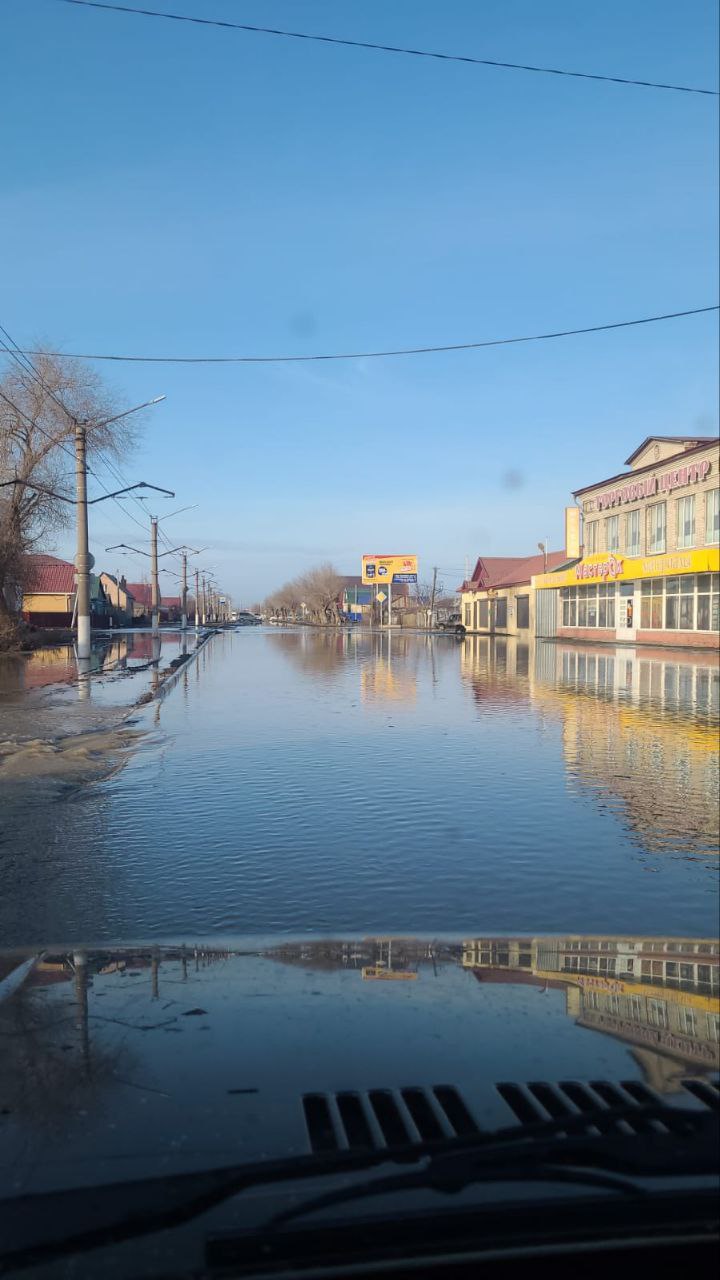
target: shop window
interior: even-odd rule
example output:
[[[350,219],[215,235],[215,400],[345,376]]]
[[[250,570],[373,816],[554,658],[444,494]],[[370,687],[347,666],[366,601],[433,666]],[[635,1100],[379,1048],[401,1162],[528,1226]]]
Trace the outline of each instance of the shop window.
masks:
[[[504,630],[507,626],[507,598],[499,598],[496,602],[496,611],[495,620],[496,628]]]
[[[528,629],[530,624],[529,617],[529,596],[518,596],[516,601],[517,607],[517,627],[520,629]]]
[[[620,542],[619,537],[620,533],[619,526],[620,523],[618,514],[605,519],[606,543],[606,549],[613,552],[619,550]]]
[[[705,541],[709,544],[720,543],[720,488],[708,492],[706,496],[706,518]]]
[[[641,584],[640,623],[641,629],[662,629],[663,623],[663,583],[662,578],[643,580]]]
[[[666,549],[667,511],[666,502],[650,505],[647,512],[648,528],[647,541],[649,554],[665,553]]]
[[[695,496],[691,495],[677,499],[677,548],[683,548],[695,546]]]
[[[640,554],[640,510],[634,510],[626,514],[625,546],[626,554],[630,556],[636,556]]]

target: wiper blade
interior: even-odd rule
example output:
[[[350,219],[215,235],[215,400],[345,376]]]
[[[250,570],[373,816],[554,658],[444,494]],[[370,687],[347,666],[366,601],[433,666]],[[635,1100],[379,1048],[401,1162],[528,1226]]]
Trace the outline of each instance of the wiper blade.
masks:
[[[504,1150],[514,1163],[525,1156],[537,1161],[540,1143],[545,1143],[545,1157],[555,1163],[573,1138],[580,1138],[598,1152],[612,1143],[627,1161],[636,1160],[635,1172],[648,1172],[644,1155],[648,1139],[666,1135],[603,1134],[596,1137],[588,1136],[588,1129],[628,1120],[661,1121],[680,1136],[705,1146],[710,1127],[717,1142],[717,1119],[706,1112],[684,1111],[660,1103],[634,1104],[599,1108],[571,1117],[474,1134],[471,1138],[446,1139],[370,1150],[346,1150],[226,1166],[207,1170],[55,1192],[17,1196],[0,1201],[0,1264],[17,1267],[116,1243],[185,1223],[250,1187],[367,1170],[388,1163],[412,1163],[437,1154],[496,1158]],[[603,1166],[609,1172],[623,1172],[616,1164]]]
[[[687,1132],[649,1132],[640,1139],[618,1135],[569,1137],[566,1141],[530,1138],[511,1143],[481,1142],[470,1148],[436,1151],[421,1169],[373,1179],[318,1195],[273,1216],[268,1226],[272,1230],[300,1217],[350,1201],[415,1189],[454,1194],[482,1182],[524,1182],[541,1181],[576,1184],[635,1195],[645,1194],[647,1178],[667,1176],[679,1177],[717,1175],[719,1119],[688,1113],[690,1121]]]

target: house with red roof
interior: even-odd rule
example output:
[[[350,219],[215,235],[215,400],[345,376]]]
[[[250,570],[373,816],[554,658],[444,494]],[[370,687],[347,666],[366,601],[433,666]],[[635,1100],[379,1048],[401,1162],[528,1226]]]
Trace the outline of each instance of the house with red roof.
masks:
[[[23,592],[22,615],[25,620],[39,626],[69,628],[72,622],[75,600],[75,569],[72,563],[47,554],[34,554],[26,558],[26,586]]]
[[[535,635],[535,593],[532,583],[533,576],[556,570],[569,563],[565,550],[518,557],[479,557],[470,578],[459,586],[463,624],[468,632],[495,633],[528,637]]]
[[[150,619],[152,611],[152,605],[151,586],[147,583],[126,583],[126,589],[132,599],[132,616],[134,621],[146,621]]]

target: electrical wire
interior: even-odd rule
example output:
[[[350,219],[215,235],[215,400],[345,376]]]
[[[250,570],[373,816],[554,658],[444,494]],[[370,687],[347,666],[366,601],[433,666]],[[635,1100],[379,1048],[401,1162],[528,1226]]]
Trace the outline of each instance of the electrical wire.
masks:
[[[626,328],[718,311],[719,305],[702,307],[618,322],[537,334],[464,343],[357,352],[300,355],[234,356],[150,356],[111,354],[65,353],[61,352],[45,353],[59,358],[137,363],[180,364],[248,364],[293,363],[372,359],[462,351],[548,340]],[[43,354],[29,349],[25,354],[32,355]]]
[[[358,49],[476,65],[504,70],[513,70],[612,83],[616,84],[710,96],[719,96],[716,90],[659,82],[527,64],[522,64],[463,55],[450,54],[343,38],[199,17],[110,3],[103,3],[99,0],[59,0],[76,6],[156,18],[205,26],[307,41]]]
[[[0,348],[13,359],[23,372],[28,373],[51,398],[58,407],[73,421],[75,420],[71,412],[47,385],[38,370],[27,357],[28,353],[22,352],[6,329],[0,323],[0,331],[7,341],[0,343]],[[58,440],[0,390],[0,397],[28,422],[30,426],[62,450],[75,465],[76,460],[74,451],[62,441]],[[109,497],[123,514],[133,520],[145,532],[147,527],[141,524],[105,487],[97,474],[86,462],[86,471],[97,483],[106,497]],[[127,485],[127,480],[123,478],[120,484]],[[21,361],[20,356],[25,357]]]

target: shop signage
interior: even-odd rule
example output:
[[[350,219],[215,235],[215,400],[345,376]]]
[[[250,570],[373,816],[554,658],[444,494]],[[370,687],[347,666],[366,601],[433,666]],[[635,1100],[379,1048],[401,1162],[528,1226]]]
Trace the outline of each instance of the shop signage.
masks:
[[[595,553],[583,559],[572,568],[553,573],[535,575],[531,581],[535,589],[575,586],[579,582],[593,582],[636,581],[644,578],[686,573],[718,573],[720,569],[720,547],[707,547],[680,552],[663,554],[646,557],[632,557],[616,556],[606,553]]]
[[[580,511],[578,507],[573,506],[565,508],[565,551],[568,559],[573,559],[579,557],[581,545],[580,532]]]
[[[605,580],[609,578],[616,579],[622,576],[624,563],[623,559],[616,558],[613,554],[599,562],[590,563],[583,561],[575,566],[575,575],[577,579],[600,579]]]
[[[362,584],[401,582],[406,583],[417,582],[417,555],[385,555],[371,554],[362,556]]]
[[[573,979],[579,987],[586,989],[598,990],[609,993],[616,994],[624,993],[625,985],[622,981],[599,976],[585,975],[581,975],[575,978],[573,974]]]
[[[704,480],[711,470],[711,463],[707,458],[697,462],[675,468],[659,476],[649,476],[609,490],[597,496],[595,503],[595,509],[602,511],[615,506],[671,492],[678,488]]]

